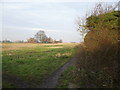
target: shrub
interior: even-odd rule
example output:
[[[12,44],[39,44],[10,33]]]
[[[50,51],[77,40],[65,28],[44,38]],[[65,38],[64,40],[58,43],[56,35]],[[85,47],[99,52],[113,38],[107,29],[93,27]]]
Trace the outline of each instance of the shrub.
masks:
[[[86,35],[84,39],[84,45],[82,46],[80,46],[77,56],[77,60],[76,65],[77,68],[76,73],[77,74],[76,78],[77,84],[81,87],[86,87],[91,88],[89,87],[99,88],[103,87],[108,88],[116,88],[120,87],[119,70],[120,72],[119,67],[120,65],[118,61],[119,52],[118,51],[119,47],[118,43],[119,31],[118,18],[120,17],[118,11],[113,11],[105,13],[104,13],[97,15],[92,15],[87,18],[86,25],[85,27],[89,29],[89,31]]]

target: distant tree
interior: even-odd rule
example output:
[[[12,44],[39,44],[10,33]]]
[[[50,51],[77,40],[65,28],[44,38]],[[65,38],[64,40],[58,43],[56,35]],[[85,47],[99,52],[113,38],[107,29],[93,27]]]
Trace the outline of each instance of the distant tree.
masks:
[[[24,43],[24,41],[22,40],[16,40],[15,43]]]
[[[35,38],[30,38],[26,41],[29,43],[35,43],[36,42]]]
[[[55,40],[54,38],[53,43],[56,43],[56,39]]]
[[[53,43],[62,43],[63,42],[61,38],[60,40],[54,40]]]
[[[37,32],[34,37],[35,37],[36,41],[38,42],[45,43],[47,38],[47,37],[44,31],[41,30]]]
[[[48,44],[49,43],[53,43],[53,39],[50,37],[48,38],[47,39]]]
[[[7,40],[3,40],[2,43],[11,43],[12,41],[5,39]]]
[[[63,42],[61,38],[59,41],[61,44]]]

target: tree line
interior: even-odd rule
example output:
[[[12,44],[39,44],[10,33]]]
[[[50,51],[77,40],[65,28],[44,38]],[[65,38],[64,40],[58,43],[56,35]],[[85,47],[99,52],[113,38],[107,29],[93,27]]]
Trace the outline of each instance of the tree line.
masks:
[[[26,40],[28,41],[18,40],[14,42],[18,43],[62,43],[63,42],[62,39],[58,40],[52,39],[52,38],[47,36],[44,31],[41,30],[37,32],[34,36],[35,37],[30,37],[30,38]],[[5,43],[12,43],[12,41],[11,40],[7,40],[7,39],[0,42]]]
[[[33,38],[30,38],[26,41],[29,43],[62,43],[62,39],[58,40],[55,40],[50,37],[47,36],[44,31],[41,30],[39,31],[35,34]]]

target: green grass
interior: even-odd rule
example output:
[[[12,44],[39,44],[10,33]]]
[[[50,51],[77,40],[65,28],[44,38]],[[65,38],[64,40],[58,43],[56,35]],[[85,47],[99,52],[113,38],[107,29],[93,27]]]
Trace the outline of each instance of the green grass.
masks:
[[[5,88],[15,88],[17,87],[12,84],[5,81],[3,82],[2,83],[2,87]]]
[[[3,75],[6,74],[10,74],[21,78],[26,81],[34,83],[40,83],[52,73],[56,70],[61,66],[70,60],[70,58],[72,58],[74,51],[75,50],[73,46],[72,48],[71,45],[63,45],[63,48],[53,48],[49,48],[43,45],[39,46],[37,46],[30,48],[24,48],[17,50],[7,50],[3,51],[2,56],[2,63]],[[53,47],[53,45],[51,46]]]
[[[71,83],[74,84],[74,77],[75,79],[74,71],[76,67],[75,66],[71,66],[67,68],[63,73],[59,79],[59,85],[58,83],[57,88],[69,88],[69,84]],[[74,88],[76,88],[75,86]]]

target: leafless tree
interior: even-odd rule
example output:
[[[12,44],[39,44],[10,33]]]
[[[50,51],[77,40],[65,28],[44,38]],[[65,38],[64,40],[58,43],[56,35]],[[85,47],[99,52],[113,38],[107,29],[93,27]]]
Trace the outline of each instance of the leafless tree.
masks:
[[[77,30],[78,31],[79,31],[83,38],[84,38],[87,32],[89,31],[87,27],[86,26],[86,21],[87,17],[88,17],[92,15],[94,16],[98,16],[98,15],[106,13],[111,12],[117,9],[120,3],[119,1],[118,3],[111,5],[106,4],[108,3],[102,3],[100,2],[96,4],[94,9],[89,12],[86,13],[85,17],[77,17],[76,21],[75,19],[75,23]]]
[[[41,42],[41,43],[45,41],[47,38],[47,37],[44,31],[41,30],[37,32],[34,37],[35,37],[35,38],[37,42]]]
[[[29,43],[35,43],[37,41],[33,38],[30,38],[26,41]]]

